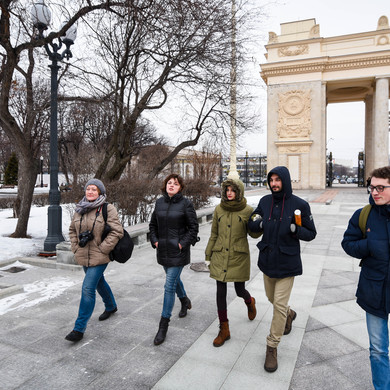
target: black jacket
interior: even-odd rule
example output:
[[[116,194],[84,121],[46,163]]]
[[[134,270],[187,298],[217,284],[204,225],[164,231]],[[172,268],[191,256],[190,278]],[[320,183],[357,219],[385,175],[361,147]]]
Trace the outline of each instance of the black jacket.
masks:
[[[174,266],[183,266],[190,263],[190,250],[191,244],[196,242],[199,227],[195,210],[191,201],[183,196],[180,191],[171,198],[165,191],[162,196],[157,201],[151,219],[149,226],[150,234],[150,240],[153,247],[156,241],[158,242],[157,255],[157,260],[159,264],[169,267]],[[182,249],[178,248],[181,243]]]
[[[367,219],[366,228],[366,237],[364,237],[359,225],[359,216],[362,209],[357,210],[350,219],[348,226],[341,244],[346,253],[358,259],[362,259],[360,276],[356,295],[358,304],[367,312],[371,314],[382,318],[387,319],[390,312],[390,246],[389,242],[390,232],[390,205],[385,205],[377,206],[370,195],[369,201],[372,207]]]
[[[267,179],[269,184],[271,175],[276,174],[282,179],[282,190],[263,197],[252,215],[257,214],[261,215],[263,224],[263,230],[260,229],[260,220],[254,221],[250,218],[248,224],[249,229],[254,232],[263,232],[262,239],[257,245],[259,251],[258,265],[261,271],[269,277],[274,278],[281,278],[294,276],[302,274],[302,265],[300,253],[300,244],[299,240],[310,241],[316,237],[316,231],[309,204],[302,199],[292,194],[291,180],[289,172],[287,168],[282,165],[271,170],[268,174]],[[295,222],[294,211],[297,209],[301,210],[302,226],[296,226],[296,232],[292,233],[290,229],[290,225]]]

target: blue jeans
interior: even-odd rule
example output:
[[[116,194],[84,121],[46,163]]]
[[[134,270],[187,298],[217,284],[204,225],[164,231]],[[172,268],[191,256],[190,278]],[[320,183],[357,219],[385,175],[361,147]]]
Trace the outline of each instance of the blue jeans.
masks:
[[[105,310],[110,311],[116,309],[116,302],[110,287],[109,286],[104,277],[104,272],[108,264],[103,264],[97,266],[87,267],[83,267],[85,275],[82,287],[82,292],[79,309],[78,317],[75,323],[74,330],[84,333],[95,306],[96,296],[96,289],[102,298],[105,306]]]
[[[166,274],[166,281],[164,287],[164,300],[162,313],[162,317],[169,318],[171,317],[172,311],[174,305],[175,299],[175,292],[179,298],[183,298],[187,295],[183,284],[180,278],[181,273],[183,269],[183,266],[171,267],[163,267]]]
[[[389,338],[388,319],[385,319],[366,313],[366,320],[370,344],[370,357],[372,377],[374,388],[377,390],[390,390],[390,376],[389,353]]]

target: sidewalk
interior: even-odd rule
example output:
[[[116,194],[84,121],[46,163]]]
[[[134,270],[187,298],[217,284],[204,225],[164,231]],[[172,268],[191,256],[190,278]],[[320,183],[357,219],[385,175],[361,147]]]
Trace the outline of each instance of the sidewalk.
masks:
[[[97,317],[105,310],[99,297],[83,340],[75,345],[63,339],[72,328],[77,312],[83,275],[80,270],[52,269],[30,266],[24,271],[13,274],[0,271],[1,283],[24,285],[25,292],[0,299],[0,309],[2,300],[13,300],[13,307],[0,314],[0,388],[5,389],[170,389],[235,389],[242,385],[245,389],[290,390],[372,389],[364,311],[356,305],[354,296],[359,272],[358,261],[345,255],[340,245],[343,233],[354,210],[367,203],[366,188],[340,186],[329,191],[293,191],[310,202],[318,234],[314,241],[302,244],[304,274],[296,278],[290,302],[291,306],[298,313],[291,334],[283,337],[278,350],[279,369],[271,374],[264,371],[265,341],[272,316],[272,309],[265,296],[262,277],[256,265],[257,253],[256,240],[250,239],[252,262],[252,278],[246,287],[256,299],[258,315],[254,321],[248,321],[245,305],[240,298],[236,298],[232,284],[228,285],[228,313],[232,338],[219,348],[214,348],[212,342],[218,332],[215,299],[215,283],[206,272],[194,272],[187,266],[183,272],[183,281],[193,305],[186,318],[178,318],[180,304],[175,305],[166,341],[158,347],[152,345],[161,313],[165,273],[156,263],[154,250],[148,245],[134,250],[133,257],[126,265],[111,263],[106,274],[117,300],[119,311],[107,321],[99,322]],[[201,262],[204,258],[203,252],[209,235],[210,225],[205,225],[200,228],[201,241],[192,249],[192,262]]]

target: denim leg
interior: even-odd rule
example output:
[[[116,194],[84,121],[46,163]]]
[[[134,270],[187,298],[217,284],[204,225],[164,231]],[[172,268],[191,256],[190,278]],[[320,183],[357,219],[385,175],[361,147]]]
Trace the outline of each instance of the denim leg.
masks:
[[[96,296],[96,290],[99,283],[108,264],[103,264],[98,266],[88,267],[83,267],[85,275],[82,287],[82,291],[79,309],[78,317],[75,323],[74,330],[84,333],[87,326],[88,321],[92,314],[95,306]]]
[[[97,291],[101,297],[104,303],[106,311],[110,311],[114,310],[117,306],[114,296],[111,289],[109,285],[106,281],[104,277],[104,275],[102,275],[98,283],[97,287]]]
[[[180,276],[184,266],[179,266],[177,267],[164,267],[166,274],[166,281],[164,287],[164,300],[162,313],[162,317],[169,318],[171,317],[172,311],[175,301],[175,294],[176,292],[179,298],[186,296],[186,293],[184,289],[184,286],[180,279]]]
[[[370,345],[370,357],[372,377],[374,388],[377,390],[386,390],[390,389],[390,376],[389,353],[389,340],[388,319],[385,319],[366,313],[367,330],[368,330]]]

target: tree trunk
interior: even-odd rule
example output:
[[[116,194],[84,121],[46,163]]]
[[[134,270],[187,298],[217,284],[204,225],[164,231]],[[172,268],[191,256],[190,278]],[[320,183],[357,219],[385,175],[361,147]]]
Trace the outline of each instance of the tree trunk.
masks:
[[[19,159],[18,191],[18,197],[20,200],[20,211],[18,221],[14,233],[10,234],[12,238],[28,238],[27,230],[31,207],[36,179],[39,172],[39,165],[38,160],[36,160],[31,156],[20,156]]]

